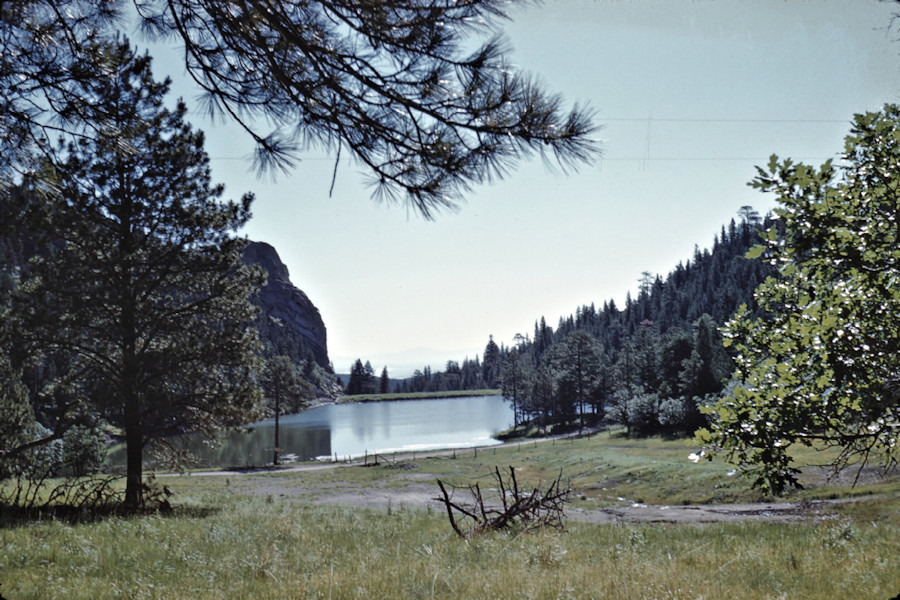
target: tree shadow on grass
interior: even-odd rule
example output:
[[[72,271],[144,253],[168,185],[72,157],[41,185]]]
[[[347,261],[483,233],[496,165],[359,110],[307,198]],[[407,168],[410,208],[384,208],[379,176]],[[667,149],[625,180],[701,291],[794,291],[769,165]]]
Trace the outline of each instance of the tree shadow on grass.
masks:
[[[41,508],[13,506],[0,504],[0,529],[12,529],[46,521],[57,521],[71,525],[96,523],[109,519],[138,519],[154,515],[170,518],[204,519],[220,513],[222,509],[219,507],[202,505],[178,506],[164,510],[157,507],[127,508],[119,504],[113,504],[88,508],[63,505],[55,505]]]
[[[117,484],[122,477],[106,475],[94,475],[49,482],[45,479],[33,481],[23,478],[8,484],[0,495],[0,529],[17,527],[47,520],[53,520],[71,524],[93,523],[112,518],[139,518],[151,515],[204,518],[218,512],[218,508],[202,506],[181,506],[173,507],[169,501],[173,494],[166,486],[159,484],[153,476],[147,478],[142,485],[143,498],[140,506],[128,506],[125,502],[124,492]]]

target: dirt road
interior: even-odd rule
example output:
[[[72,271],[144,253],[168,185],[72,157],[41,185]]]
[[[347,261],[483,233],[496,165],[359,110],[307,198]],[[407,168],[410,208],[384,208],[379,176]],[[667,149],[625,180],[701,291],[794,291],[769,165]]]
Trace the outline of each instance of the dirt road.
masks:
[[[259,477],[254,475],[278,473],[297,473],[340,469],[348,463],[308,463],[256,470],[208,471],[190,473],[189,477],[228,477],[231,491],[242,494],[302,499],[317,503],[375,508],[443,508],[438,501],[437,475],[416,470],[390,478],[390,482],[359,485],[344,480],[307,487],[302,477]],[[567,517],[575,521],[595,523],[707,523],[753,521],[780,522],[828,518],[834,513],[830,509],[837,501],[772,502],[712,505],[648,505],[621,499],[617,505],[593,508],[582,502],[566,510]],[[415,458],[453,454],[452,450],[417,452]],[[401,464],[412,456],[398,457],[397,464]],[[362,461],[355,461],[353,465],[363,465]],[[534,440],[520,443],[533,444]]]

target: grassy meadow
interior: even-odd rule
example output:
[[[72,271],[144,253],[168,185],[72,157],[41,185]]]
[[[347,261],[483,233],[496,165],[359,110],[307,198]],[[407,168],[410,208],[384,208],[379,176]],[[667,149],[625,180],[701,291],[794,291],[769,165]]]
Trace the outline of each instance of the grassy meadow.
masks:
[[[441,508],[391,504],[377,510],[328,501],[342,492],[378,493],[415,486],[434,486],[435,477],[460,485],[479,480],[485,490],[494,466],[514,465],[521,482],[553,479],[561,472],[574,491],[568,513],[634,505],[751,501],[761,499],[723,463],[689,462],[690,442],[664,439],[633,440],[604,432],[589,437],[416,458],[408,456],[374,466],[344,465],[326,469],[161,477],[174,494],[174,514],[105,518],[75,522],[48,518],[27,522],[3,521],[0,530],[0,595],[7,600],[34,598],[542,598],[664,599],[689,598],[842,598],[887,600],[900,593],[900,480],[871,478],[856,488],[824,482],[814,467],[807,470],[808,489],[786,500],[852,498],[817,515],[787,523],[756,520],[733,523],[590,523],[570,518],[564,531],[495,532],[463,540],[453,533]],[[810,464],[819,457],[812,451],[799,457]]]

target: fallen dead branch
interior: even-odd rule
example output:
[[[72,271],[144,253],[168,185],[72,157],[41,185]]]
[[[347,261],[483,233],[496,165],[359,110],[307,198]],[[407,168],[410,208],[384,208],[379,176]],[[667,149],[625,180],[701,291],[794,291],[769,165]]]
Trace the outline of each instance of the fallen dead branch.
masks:
[[[461,537],[465,537],[490,530],[497,530],[516,527],[526,530],[544,527],[563,528],[564,506],[572,489],[561,485],[561,473],[545,490],[537,486],[528,491],[520,490],[514,468],[510,465],[507,478],[496,466],[493,475],[498,488],[500,504],[486,504],[480,486],[477,482],[464,487],[446,484],[438,478],[437,482],[442,495],[434,499],[444,503],[452,529]],[[471,503],[461,503],[453,500],[454,493],[461,489],[467,490],[471,496]]]

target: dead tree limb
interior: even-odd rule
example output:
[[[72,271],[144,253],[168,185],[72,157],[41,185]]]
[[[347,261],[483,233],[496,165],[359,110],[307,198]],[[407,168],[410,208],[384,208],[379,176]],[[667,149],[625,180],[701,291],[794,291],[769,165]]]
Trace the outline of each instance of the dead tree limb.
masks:
[[[561,482],[562,472],[545,490],[539,485],[528,491],[520,490],[514,468],[509,466],[507,479],[496,466],[493,474],[500,496],[499,505],[486,503],[479,484],[471,484],[464,488],[460,486],[449,486],[453,492],[462,489],[467,489],[472,499],[470,503],[454,502],[448,488],[442,480],[437,480],[442,496],[434,499],[444,504],[453,530],[461,537],[466,537],[474,533],[517,527],[526,530],[548,526],[563,529],[564,506],[571,491],[568,487],[563,488]]]
[[[439,478],[437,482],[442,493],[442,498],[436,499],[443,502],[446,508],[451,526],[456,533],[461,537],[465,537],[463,533],[456,523],[453,512],[454,508],[463,512],[463,510],[457,507],[452,503],[443,483]]]

